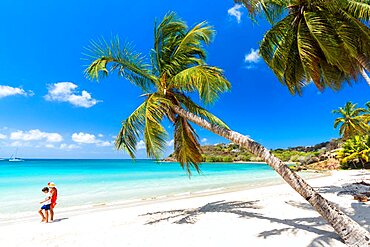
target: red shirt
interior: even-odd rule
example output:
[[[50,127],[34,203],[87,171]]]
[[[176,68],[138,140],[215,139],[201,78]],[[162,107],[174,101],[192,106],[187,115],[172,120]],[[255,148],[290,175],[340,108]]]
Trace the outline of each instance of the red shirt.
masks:
[[[55,187],[51,189],[51,195],[52,193],[51,201],[52,205],[54,203],[56,203],[57,197],[57,190]]]

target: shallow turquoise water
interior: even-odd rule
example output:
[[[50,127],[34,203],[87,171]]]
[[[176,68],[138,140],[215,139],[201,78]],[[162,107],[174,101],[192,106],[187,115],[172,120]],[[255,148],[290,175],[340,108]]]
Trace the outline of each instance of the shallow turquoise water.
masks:
[[[130,160],[28,160],[24,162],[16,162],[0,161],[0,218],[7,218],[11,215],[37,210],[39,206],[38,202],[43,198],[42,188],[50,181],[54,181],[58,189],[58,209],[80,206],[111,203],[157,197],[186,195],[192,193],[198,193],[237,188],[242,186],[246,188],[278,183],[282,181],[278,175],[268,166],[264,164],[256,164],[206,163],[201,165],[202,173],[198,175],[195,171],[190,179],[185,171],[176,163],[161,163],[149,160],[138,160],[134,162]]]

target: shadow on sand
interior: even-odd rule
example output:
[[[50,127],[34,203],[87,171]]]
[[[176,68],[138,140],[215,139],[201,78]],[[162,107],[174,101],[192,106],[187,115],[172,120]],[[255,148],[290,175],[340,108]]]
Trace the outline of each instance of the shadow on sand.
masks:
[[[53,222],[54,223],[58,222],[69,219],[70,218],[65,218],[67,217],[63,218],[54,219]]]
[[[331,241],[334,239],[341,241],[338,235],[333,232],[319,228],[327,223],[320,217],[306,217],[291,219],[285,219],[269,217],[259,213],[251,212],[251,209],[257,209],[261,208],[258,204],[259,201],[217,201],[215,202],[208,203],[203,206],[196,208],[174,210],[153,212],[141,215],[139,216],[149,216],[153,218],[146,222],[147,225],[155,224],[164,221],[168,221],[174,224],[196,224],[201,215],[208,213],[228,213],[236,215],[240,218],[248,219],[249,218],[256,218],[286,225],[285,228],[269,230],[269,231],[260,232],[258,236],[262,238],[267,238],[274,235],[279,235],[285,232],[297,232],[299,229],[317,234],[319,237],[315,239],[308,245],[309,247],[330,246]],[[311,206],[304,203],[292,202],[291,200],[288,204],[297,207],[309,210],[312,210]]]

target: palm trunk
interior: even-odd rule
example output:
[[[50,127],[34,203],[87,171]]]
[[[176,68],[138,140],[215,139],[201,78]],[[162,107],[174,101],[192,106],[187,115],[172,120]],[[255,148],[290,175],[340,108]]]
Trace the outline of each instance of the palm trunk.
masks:
[[[369,86],[370,86],[370,79],[365,70],[366,69],[361,69],[360,72],[363,77]]]
[[[173,106],[173,110],[179,115],[198,125],[239,145],[245,148],[255,155],[261,158],[270,166],[295,190],[314,207],[316,211],[320,213],[325,220],[330,223],[339,236],[341,237],[348,246],[355,247],[368,247],[370,244],[370,234],[356,222],[346,215],[335,206],[325,199],[309,185],[298,175],[290,169],[280,160],[273,155],[264,147],[248,137],[241,134],[219,126],[214,125],[203,119],[177,106]]]
[[[370,79],[366,72],[366,70],[368,70],[370,69],[370,65],[367,61],[369,60],[365,59],[364,58],[363,56],[358,56],[357,59],[358,64],[360,67],[360,72],[362,76],[370,87]]]

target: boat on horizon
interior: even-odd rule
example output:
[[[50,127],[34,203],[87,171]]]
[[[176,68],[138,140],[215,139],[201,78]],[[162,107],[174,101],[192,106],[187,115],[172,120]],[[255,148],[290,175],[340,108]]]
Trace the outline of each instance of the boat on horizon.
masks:
[[[10,157],[8,161],[11,162],[21,162],[25,160],[18,158],[17,157],[18,147],[16,150],[15,156],[14,154]]]

